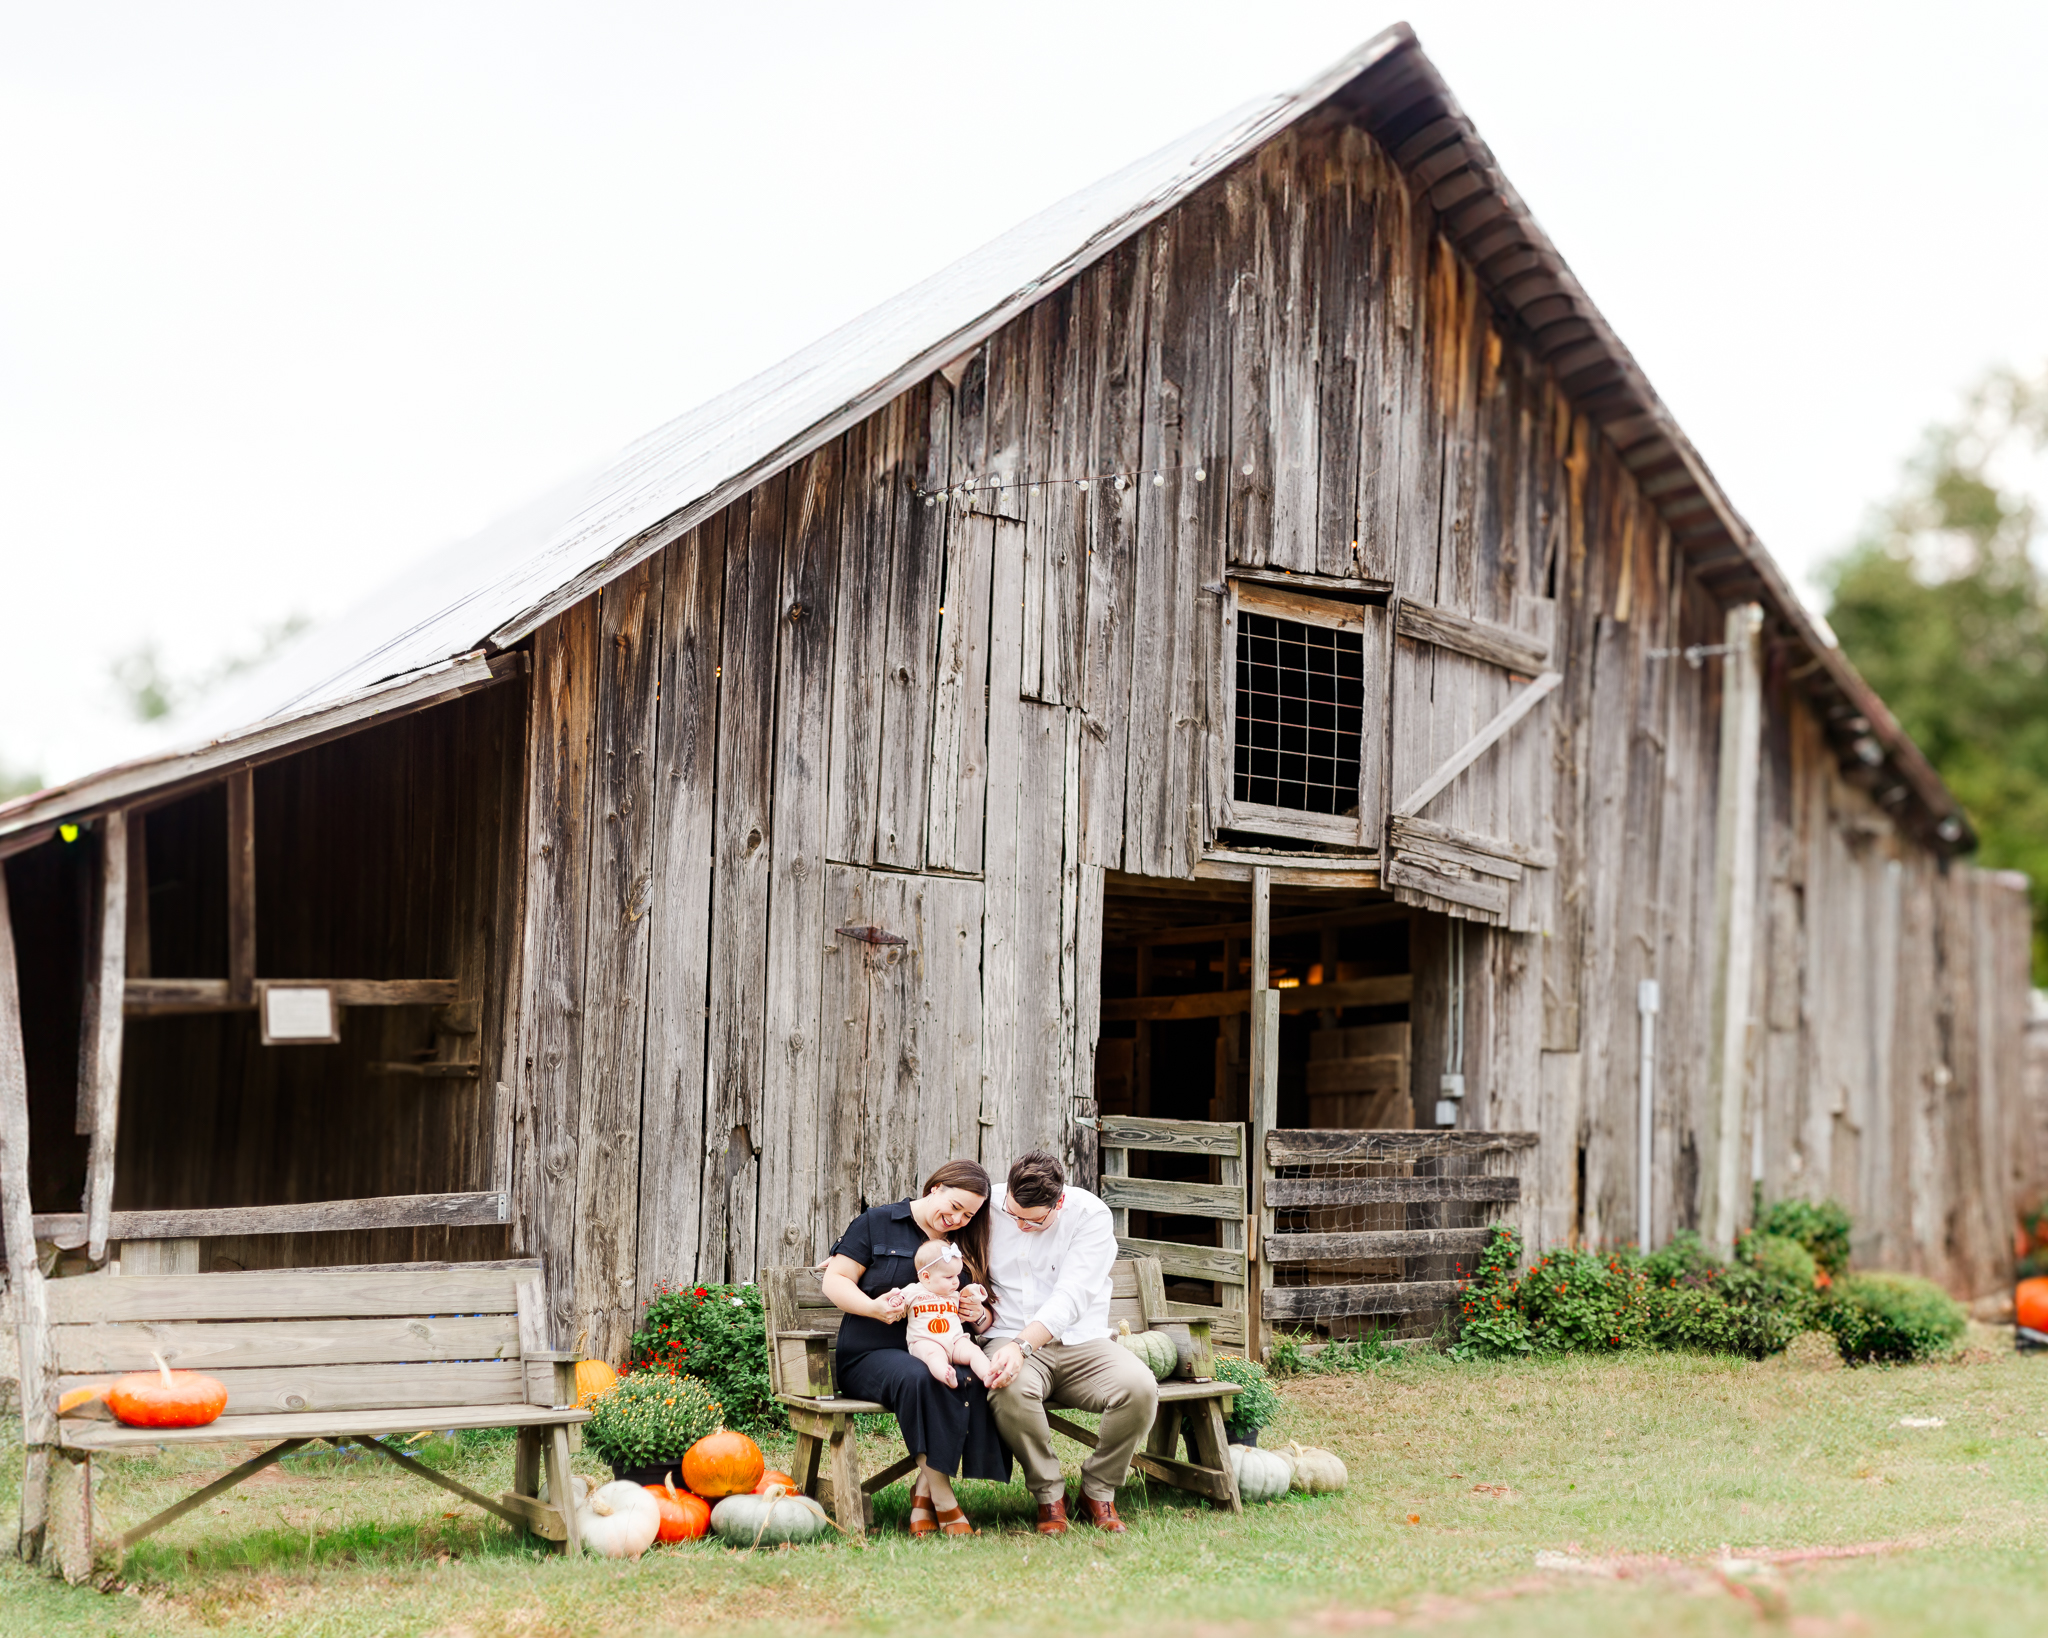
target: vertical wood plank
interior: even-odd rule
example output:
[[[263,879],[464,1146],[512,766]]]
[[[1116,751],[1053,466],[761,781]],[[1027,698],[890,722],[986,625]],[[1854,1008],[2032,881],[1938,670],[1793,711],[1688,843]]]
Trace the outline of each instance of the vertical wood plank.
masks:
[[[21,1490],[18,1551],[32,1562],[40,1553],[47,1520],[50,1450],[56,1439],[55,1415],[56,1382],[43,1280],[35,1250],[30,1189],[28,1084],[18,973],[5,862],[0,860],[0,1218],[4,1220],[25,1454],[25,1471]]]
[[[253,788],[253,770],[246,767],[229,774],[225,782],[228,822],[228,973],[231,998],[242,1005],[253,1001],[257,962],[256,939],[257,928]]]
[[[1364,417],[1358,485],[1359,573],[1369,578],[1393,582],[1400,556],[1402,476],[1407,469],[1405,442],[1409,425],[1406,392],[1410,379],[1408,360],[1416,338],[1411,233],[1414,215],[1404,176],[1375,144],[1370,147],[1368,184],[1371,188],[1370,291],[1367,310],[1369,348],[1362,391]]]
[[[1369,280],[1373,241],[1370,140],[1357,126],[1346,124],[1323,139],[1323,163],[1304,179],[1312,191],[1309,207],[1313,241],[1307,248],[1318,295],[1319,334],[1316,342],[1317,440],[1316,514],[1313,525],[1314,570],[1330,576],[1356,576],[1360,571],[1361,536],[1359,506],[1367,433],[1365,417],[1373,351],[1371,331],[1374,302]]]
[[[116,809],[101,821],[99,871],[100,900],[93,944],[95,953],[82,1000],[78,1130],[91,1134],[83,1209],[87,1218],[88,1256],[94,1263],[105,1259],[114,1188],[123,1041],[122,1004],[127,966],[126,941],[129,923],[129,848],[126,814]]]
[[[1327,130],[1305,135],[1297,127],[1262,151],[1257,161],[1268,228],[1273,286],[1267,309],[1271,326],[1267,381],[1272,536],[1266,559],[1272,566],[1313,573],[1319,568],[1320,476],[1319,435],[1323,408],[1336,408],[1320,391],[1323,322],[1318,233],[1330,211],[1328,172],[1333,134]],[[1341,380],[1341,370],[1332,369],[1332,381]]]
[[[664,559],[658,555],[606,585],[601,594],[589,879],[582,1052],[579,1066],[574,1231],[574,1322],[595,1359],[622,1359],[633,1328],[636,1302],[642,1100],[652,901],[656,769],[658,760]]]
[[[1086,515],[1085,561],[1087,573],[1084,669],[1078,699],[1084,711],[1081,774],[1081,858],[1092,865],[1120,867],[1124,856],[1124,817],[1132,692],[1138,511],[1147,498],[1164,499],[1166,474],[1158,465],[1146,466],[1143,428],[1146,302],[1149,291],[1151,235],[1141,235],[1119,249],[1095,271],[1101,287],[1090,374],[1094,393],[1090,469],[1134,474],[1129,489],[1112,484],[1091,489]]]
[[[924,505],[910,495],[913,485],[928,492],[946,487],[951,449],[951,393],[941,377],[935,377],[907,396],[910,420],[894,519],[877,798],[876,863],[898,868],[921,869],[925,856],[924,823],[928,812],[934,678],[949,504]]]
[[[1076,893],[1078,922],[1073,943],[1074,981],[1073,1025],[1074,1055],[1072,1108],[1074,1116],[1093,1121],[1102,1113],[1096,1098],[1096,1057],[1099,1038],[1105,871],[1099,866],[1083,863],[1078,867]],[[1070,1157],[1073,1171],[1084,1179],[1084,1185],[1093,1189],[1098,1159],[1094,1128],[1077,1118],[1071,1121]]]
[[[828,858],[867,865],[874,859],[884,700],[893,548],[899,508],[922,507],[902,469],[907,397],[899,396],[845,436],[845,571],[838,577],[832,727],[830,753]]]
[[[1218,260],[1227,295],[1227,324],[1219,344],[1227,349],[1225,469],[1216,475],[1226,486],[1229,561],[1247,566],[1266,567],[1273,551],[1275,469],[1272,385],[1275,335],[1279,322],[1273,309],[1285,300],[1276,266],[1268,171],[1285,156],[1270,149],[1228,174],[1221,189],[1222,216]],[[1197,227],[1184,217],[1174,237],[1177,261]]]
[[[1760,607],[1745,604],[1728,612],[1725,639],[1733,650],[1723,665],[1723,706],[1716,817],[1714,1031],[1710,1072],[1717,1096],[1717,1118],[1712,1128],[1708,1169],[1713,1188],[1705,1233],[1712,1244],[1731,1245],[1745,1205],[1744,1146],[1756,905],[1756,843],[1758,758],[1761,708]]]
[[[870,892],[879,875],[859,867],[832,865],[827,870],[819,1025],[823,1037],[818,1145],[819,1219],[814,1228],[827,1252],[842,1231],[869,1202],[864,1181],[866,1114],[869,1104],[870,984],[864,943],[837,934],[836,928],[884,924]],[[978,1094],[979,1060],[972,1066]]]
[[[1024,486],[1029,320],[1013,323],[991,339],[962,383],[971,392],[972,420],[963,420],[956,434],[963,473],[983,483],[948,526],[933,719],[927,862],[932,869],[980,870],[988,787],[988,725],[990,636],[996,532],[987,519],[1025,520],[1029,492]]]
[[[998,520],[993,523],[993,580],[989,680],[989,769],[985,827],[982,973],[983,1019],[978,1159],[993,1171],[1008,1163],[1007,1131],[1019,1084],[1019,964],[1025,957],[1019,922],[1020,875],[1024,867],[1022,830],[1030,810],[1023,750],[1024,718],[1044,708],[1026,705],[1021,695],[1025,525]]]
[[[1027,539],[1023,681],[1026,697],[1052,704],[1079,703],[1083,689],[1088,517],[1101,494],[1120,497],[1129,490],[1095,464],[1090,428],[1104,268],[1097,266],[1039,303],[1032,313],[1030,375],[1034,397],[1029,466],[1046,480],[1034,494]]]
[[[771,890],[773,773],[776,754],[774,700],[787,482],[785,474],[768,481],[728,512],[712,900],[703,1206],[699,1278],[750,1279],[755,1263],[766,1010],[766,925]]]
[[[845,531],[842,451],[829,444],[798,465],[790,478],[790,515],[782,568],[776,698],[776,743],[762,1119],[760,1205],[761,1258],[768,1263],[816,1259],[822,1167],[820,1077],[829,1028],[822,1017],[824,947],[834,936],[826,917],[826,844],[829,826],[828,777],[834,644],[827,613],[835,606]]]
[[[556,1333],[572,1335],[578,1127],[590,856],[589,833],[593,780],[592,749],[598,699],[599,599],[593,597],[565,612],[536,633],[527,763],[526,867],[527,889],[521,968],[520,1041],[516,1101],[512,1202],[515,1246],[543,1258]]]

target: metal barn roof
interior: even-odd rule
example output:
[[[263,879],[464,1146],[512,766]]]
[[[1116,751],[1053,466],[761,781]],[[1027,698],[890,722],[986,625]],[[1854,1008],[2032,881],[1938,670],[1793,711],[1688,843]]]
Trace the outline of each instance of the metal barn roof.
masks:
[[[1290,94],[1243,107],[1077,193],[773,367],[638,440],[615,460],[422,563],[200,706],[203,720],[176,724],[177,743],[0,807],[0,852],[13,851],[55,823],[220,773],[485,684],[508,663],[491,657],[981,341],[1297,120],[1332,104],[1371,131],[1436,207],[1443,230],[1474,267],[1496,306],[1550,366],[1573,404],[1600,424],[1669,525],[1678,548],[1706,584],[1730,604],[1755,598],[1812,658],[1805,679],[1845,749],[1885,765],[1913,798],[1924,839],[1945,851],[1970,844],[1965,820],[1937,775],[1793,591],[1511,186],[1407,26],[1396,24]]]

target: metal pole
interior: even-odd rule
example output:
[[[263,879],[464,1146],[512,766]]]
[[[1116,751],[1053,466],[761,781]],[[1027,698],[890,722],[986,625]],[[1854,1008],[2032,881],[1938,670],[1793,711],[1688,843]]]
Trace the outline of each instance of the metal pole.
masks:
[[[1647,1253],[1652,1247],[1652,1171],[1656,1017],[1660,1007],[1660,992],[1657,979],[1644,979],[1639,982],[1637,1001],[1640,1023],[1637,1195],[1638,1249]]]

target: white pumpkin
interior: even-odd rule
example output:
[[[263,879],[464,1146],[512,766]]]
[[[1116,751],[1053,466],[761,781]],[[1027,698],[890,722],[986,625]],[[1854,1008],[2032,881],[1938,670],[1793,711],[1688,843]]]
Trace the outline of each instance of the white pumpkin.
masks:
[[[1278,1500],[1286,1494],[1293,1480],[1293,1465],[1287,1456],[1277,1451],[1233,1444],[1229,1448],[1229,1457],[1241,1500],[1248,1503],[1260,1503]]]
[[[627,1481],[615,1481],[598,1487],[577,1510],[577,1522],[583,1549],[604,1557],[638,1559],[658,1536],[661,1515],[657,1504],[643,1486]]]
[[[745,1547],[809,1541],[824,1535],[833,1524],[817,1500],[801,1495],[751,1493],[727,1496],[714,1505],[709,1523],[712,1532],[730,1544]]]
[[[1288,1445],[1288,1454],[1294,1467],[1292,1488],[1311,1494],[1341,1492],[1349,1481],[1345,1463],[1334,1453],[1322,1448],[1304,1446],[1297,1442]]]

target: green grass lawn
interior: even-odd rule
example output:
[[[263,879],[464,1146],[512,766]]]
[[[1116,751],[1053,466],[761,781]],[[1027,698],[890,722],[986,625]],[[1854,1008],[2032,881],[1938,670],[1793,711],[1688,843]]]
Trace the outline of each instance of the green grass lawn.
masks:
[[[564,1560],[529,1548],[473,1509],[370,1458],[315,1457],[248,1484],[142,1545],[107,1590],[72,1589],[14,1563],[0,1570],[0,1632],[49,1638],[72,1633],[591,1635],[680,1631],[907,1633],[956,1626],[1012,1632],[1134,1632],[1205,1638],[1444,1626],[1512,1634],[1929,1633],[2034,1634],[2048,1617],[2048,1358],[2017,1359],[1985,1332],[1955,1364],[1832,1372],[1677,1355],[1475,1367],[1426,1356],[1361,1374],[1286,1382],[1286,1416],[1264,1442],[1297,1438],[1334,1447],[1350,1465],[1347,1493],[1252,1508],[1239,1520],[1133,1485],[1122,1498],[1130,1535],[1043,1540],[1030,1533],[1022,1489],[967,1485],[962,1494],[984,1533],[972,1541],[908,1541],[901,1487],[879,1498],[884,1528],[869,1541],[744,1555],[713,1542],[658,1549],[638,1564]],[[226,1467],[219,1455],[105,1464],[98,1512],[105,1537]],[[495,1493],[509,1482],[508,1451],[442,1457],[474,1487]],[[12,1515],[20,1454],[9,1448],[0,1504]],[[1861,1549],[1860,1555],[1768,1561],[1818,1549]],[[1901,1417],[1943,1417],[1942,1428],[1901,1428]]]

